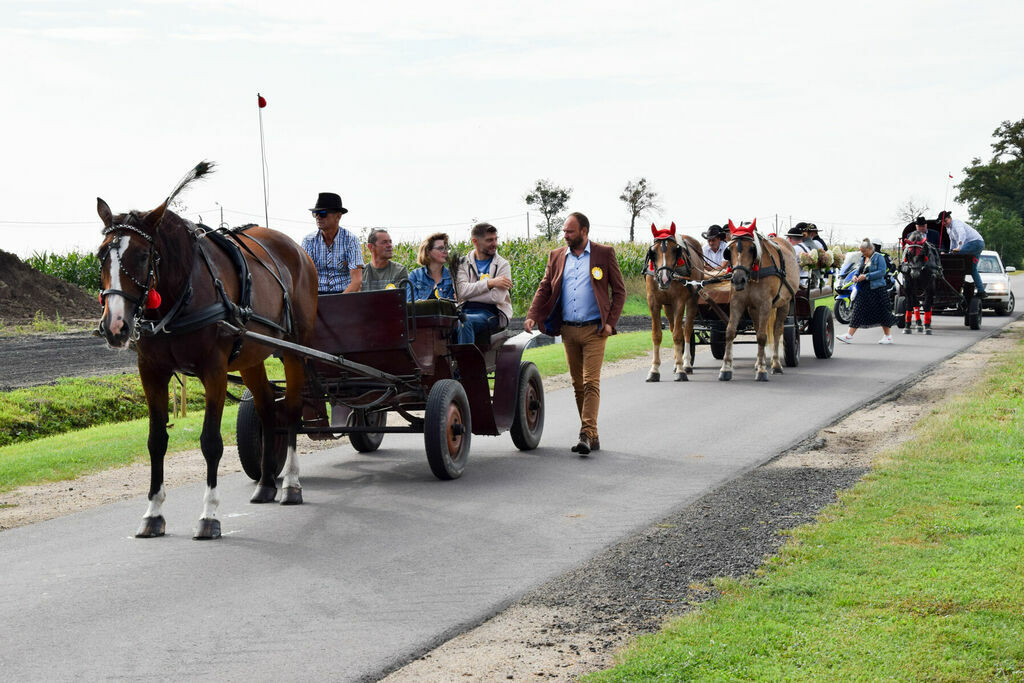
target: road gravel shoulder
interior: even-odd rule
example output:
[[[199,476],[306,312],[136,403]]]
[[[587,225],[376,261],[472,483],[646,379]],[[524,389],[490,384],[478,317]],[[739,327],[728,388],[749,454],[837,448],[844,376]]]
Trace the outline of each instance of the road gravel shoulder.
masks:
[[[915,382],[902,385],[891,395],[853,412],[760,467],[746,473],[634,535],[614,545],[580,567],[542,585],[475,628],[419,654],[402,668],[372,677],[389,682],[492,680],[571,680],[612,665],[615,653],[637,636],[659,630],[666,620],[696,609],[717,594],[712,582],[717,577],[741,578],[754,572],[785,543],[787,530],[812,521],[822,509],[836,500],[837,493],[854,485],[895,447],[915,435],[914,425],[940,405],[977,384],[993,354],[1006,351],[1024,337],[1024,322],[1018,321],[929,370]]]

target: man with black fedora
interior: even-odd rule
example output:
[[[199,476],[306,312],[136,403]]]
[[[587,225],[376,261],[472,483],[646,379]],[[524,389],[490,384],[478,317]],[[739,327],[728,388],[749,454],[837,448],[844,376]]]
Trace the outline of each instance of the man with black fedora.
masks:
[[[789,229],[786,235],[787,239],[794,248],[797,254],[798,262],[801,254],[809,253],[812,249],[805,240],[804,234],[806,226],[806,223],[798,223],[797,225]],[[806,267],[801,264],[800,275],[800,283],[801,287],[805,287],[809,285],[811,273],[810,268]]]
[[[318,288],[320,293],[344,293],[359,292],[362,282],[362,268],[364,264],[361,245],[358,239],[350,232],[340,226],[340,219],[348,210],[343,207],[341,198],[338,194],[327,192],[320,192],[316,204],[311,210],[317,226],[317,232],[307,235],[302,242],[302,246],[312,258],[318,272]]]
[[[726,247],[725,237],[727,236],[727,232],[721,225],[712,224],[707,231],[701,233],[702,237],[709,243],[702,248],[705,261],[709,264],[721,269],[724,261],[724,254]]]

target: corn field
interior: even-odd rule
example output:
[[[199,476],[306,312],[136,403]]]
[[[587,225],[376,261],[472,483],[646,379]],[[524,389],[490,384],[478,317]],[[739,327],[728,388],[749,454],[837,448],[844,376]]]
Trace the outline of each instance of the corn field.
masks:
[[[25,262],[32,268],[83,288],[92,293],[98,293],[101,288],[100,275],[100,265],[96,255],[91,253],[85,254],[71,252],[64,254],[50,253],[45,252],[35,252]]]

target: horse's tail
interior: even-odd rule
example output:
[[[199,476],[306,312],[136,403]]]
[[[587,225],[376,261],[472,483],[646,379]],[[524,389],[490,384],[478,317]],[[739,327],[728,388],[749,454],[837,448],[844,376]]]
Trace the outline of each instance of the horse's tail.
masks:
[[[776,316],[778,309],[773,307],[770,311],[767,323],[767,337],[766,346],[772,346],[774,343],[774,327]]]

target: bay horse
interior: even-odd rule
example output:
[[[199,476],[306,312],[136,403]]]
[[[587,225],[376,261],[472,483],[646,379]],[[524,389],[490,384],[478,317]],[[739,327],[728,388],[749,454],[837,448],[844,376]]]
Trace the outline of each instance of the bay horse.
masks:
[[[756,219],[748,226],[736,227],[730,219],[728,224],[731,240],[724,253],[724,264],[731,275],[730,317],[725,334],[725,351],[719,377],[723,381],[731,381],[733,372],[733,344],[739,323],[744,313],[748,313],[756,328],[758,353],[754,368],[756,381],[768,381],[768,367],[765,348],[770,336],[773,346],[771,369],[773,374],[783,374],[779,351],[786,318],[799,285],[800,269],[794,248],[788,241],[777,236],[763,237],[756,231]]]
[[[645,262],[646,297],[651,316],[652,328],[653,360],[646,382],[660,382],[660,352],[662,339],[661,314],[663,308],[670,324],[675,354],[674,381],[687,381],[687,374],[692,374],[692,339],[696,298],[686,281],[704,279],[704,266],[702,250],[696,239],[686,235],[677,236],[674,221],[668,229],[658,229],[652,222],[651,229],[655,241],[648,251]],[[688,354],[687,345],[691,346]]]
[[[221,321],[305,345],[311,341],[317,307],[317,274],[311,258],[292,240],[281,232],[255,226],[233,231],[213,231],[194,224],[169,210],[170,201],[189,185],[210,172],[214,164],[203,161],[189,172],[162,204],[149,211],[114,214],[103,199],[97,198],[97,212],[103,223],[103,240],[97,253],[101,266],[103,312],[97,331],[112,349],[136,348],[139,372],[149,411],[148,447],[151,465],[149,503],[136,537],[155,537],[164,535],[164,457],[167,449],[168,385],[174,371],[196,375],[205,387],[206,405],[200,444],[208,468],[202,513],[194,535],[196,539],[219,538],[217,469],[224,448],[220,430],[229,370],[240,372],[264,427],[262,474],[250,502],[271,503],[276,497],[275,427],[288,429],[287,455],[284,467],[282,504],[300,504],[302,499],[295,448],[295,426],[300,421],[305,368],[302,358],[283,353],[286,389],[282,412],[275,409],[275,396],[262,364],[273,349],[247,340],[217,324]]]
[[[912,334],[912,315],[916,318],[917,331],[929,335],[933,334],[931,324],[934,297],[938,278],[942,270],[940,258],[935,247],[928,242],[925,235],[915,230],[905,239],[903,257],[899,268],[904,280],[903,293],[906,299],[905,323],[904,334]],[[925,321],[922,327],[922,313]]]

